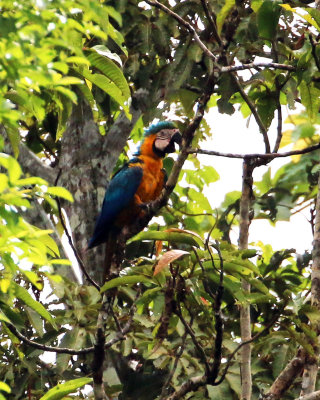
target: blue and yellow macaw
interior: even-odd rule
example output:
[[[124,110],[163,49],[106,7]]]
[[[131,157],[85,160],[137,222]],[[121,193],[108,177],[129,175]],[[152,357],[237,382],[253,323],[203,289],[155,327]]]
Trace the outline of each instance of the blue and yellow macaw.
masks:
[[[167,153],[175,152],[175,143],[181,144],[181,136],[175,124],[170,121],[162,121],[149,127],[145,132],[141,143],[139,149],[134,158],[130,160],[127,164],[114,175],[106,191],[100,215],[97,220],[93,235],[88,244],[88,248],[92,248],[100,244],[108,241],[110,235],[116,236],[125,226],[129,226],[134,223],[136,219],[144,213],[144,205],[149,202],[155,200],[160,194],[166,179],[166,174],[163,168],[163,159]]]

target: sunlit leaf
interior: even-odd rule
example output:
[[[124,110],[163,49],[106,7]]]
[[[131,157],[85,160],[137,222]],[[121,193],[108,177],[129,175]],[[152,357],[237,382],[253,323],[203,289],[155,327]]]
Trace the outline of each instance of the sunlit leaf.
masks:
[[[217,22],[216,20],[218,32],[220,35],[223,25],[223,24],[226,18],[234,6],[236,2],[235,0],[225,0],[225,3],[221,10],[217,16]]]
[[[68,190],[63,187],[48,187],[46,190],[47,193],[55,196],[63,198],[71,202],[73,202],[73,198],[71,194]]]
[[[64,383],[60,384],[57,385],[48,391],[45,395],[40,398],[40,400],[58,400],[63,398],[67,395],[75,392],[81,387],[92,382],[92,378],[88,378],[84,377],[85,378],[80,378],[68,381]]]
[[[105,283],[100,290],[101,294],[102,293],[109,289],[123,285],[133,285],[139,283],[152,283],[151,279],[143,275],[135,275],[133,276],[124,276],[117,278],[115,278]]]
[[[45,319],[49,322],[50,322],[53,327],[55,327],[55,323],[53,318],[50,313],[46,310],[42,304],[32,298],[32,297],[29,293],[24,287],[20,286],[13,282],[13,286],[15,291],[15,295],[24,303],[35,311]]]

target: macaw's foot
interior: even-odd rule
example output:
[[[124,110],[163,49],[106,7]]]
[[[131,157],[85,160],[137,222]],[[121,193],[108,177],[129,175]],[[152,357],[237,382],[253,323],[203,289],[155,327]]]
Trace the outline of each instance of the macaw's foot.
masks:
[[[151,202],[147,202],[139,204],[139,208],[140,208],[144,211],[145,211],[146,214],[150,213],[152,209],[155,202],[153,201],[149,201]]]

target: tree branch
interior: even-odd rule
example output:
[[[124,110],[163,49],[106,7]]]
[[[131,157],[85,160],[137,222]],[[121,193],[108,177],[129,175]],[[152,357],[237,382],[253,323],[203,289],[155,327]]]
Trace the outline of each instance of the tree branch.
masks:
[[[234,80],[235,83],[242,97],[247,104],[253,115],[259,128],[264,140],[265,145],[266,153],[270,153],[271,150],[267,130],[263,123],[259,114],[256,108],[243,88],[238,78],[235,74],[233,74]]]
[[[206,0],[201,0],[202,7],[205,13],[207,19],[211,28],[211,31],[214,38],[217,42],[220,47],[223,45],[222,41],[218,33],[216,23],[213,17],[213,14],[211,10],[210,10]]]
[[[209,383],[210,384],[214,386],[217,386],[221,384],[225,378],[233,358],[238,351],[245,345],[253,342],[263,335],[264,333],[268,331],[271,327],[278,319],[281,314],[281,311],[277,316],[273,318],[273,320],[268,323],[266,327],[255,335],[249,340],[245,342],[240,343],[236,349],[232,352],[228,358],[226,365],[222,374],[218,381],[214,382],[215,383],[208,382],[206,375],[192,379],[184,383],[178,391],[169,396],[166,400],[176,400],[181,398],[188,392],[197,390],[200,387],[205,385]],[[268,400],[277,400],[272,398],[271,398]]]
[[[250,339],[246,341],[240,343],[236,348],[229,356],[228,358],[222,374],[219,379],[219,380],[212,384],[212,385],[217,386],[221,384],[225,378],[235,354],[245,345],[252,343],[255,341],[265,333],[274,325],[281,315],[282,309],[279,314],[272,319],[265,327],[262,331],[259,332]]]
[[[222,351],[223,329],[223,322],[221,312],[222,297],[224,292],[223,279],[224,270],[222,254],[221,253],[219,244],[216,240],[216,247],[220,261],[220,268],[219,285],[217,290],[216,297],[214,305],[215,323],[216,336],[215,341],[213,360],[213,364],[210,373],[208,377],[208,383],[213,384],[218,376],[221,363]]]
[[[296,67],[290,65],[277,63],[269,62],[259,62],[255,63],[252,63],[236,65],[226,66],[222,67],[219,71],[221,73],[227,73],[251,69],[267,68],[274,69],[284,70],[292,72],[296,71]]]
[[[183,384],[182,385],[179,390],[175,392],[165,399],[168,400],[177,400],[182,398],[188,393],[192,391],[196,391],[198,388],[207,384],[207,378],[204,374],[204,376],[199,376],[191,379],[187,381]]]
[[[82,355],[92,353],[94,350],[94,346],[78,350],[74,349],[50,346],[44,345],[29,339],[19,332],[15,327],[15,326],[7,322],[6,325],[11,332],[19,339],[24,343],[30,346],[43,351],[54,352],[58,354]],[[118,342],[126,339],[125,334],[129,332],[132,322],[132,315],[123,328],[121,332],[117,332],[116,336],[112,339],[105,343],[104,349],[108,349],[109,348]]]
[[[315,392],[314,392],[301,397],[301,396],[295,400],[320,400],[320,390]]]
[[[93,384],[94,400],[108,400],[104,387],[104,381],[103,377],[105,356],[105,335],[108,312],[107,310],[110,305],[110,299],[105,292],[102,299],[102,304],[98,316],[96,336],[92,365]]]
[[[282,110],[280,101],[281,87],[279,80],[279,76],[276,76],[275,82],[277,99],[276,98],[277,104],[277,112],[278,116],[277,131],[277,136],[273,151],[275,153],[277,153],[279,149],[282,138]],[[277,42],[274,40],[272,43],[272,48],[274,55],[275,60],[278,64],[279,59]]]
[[[315,151],[320,149],[320,143],[300,150],[296,150],[280,153],[254,153],[244,154],[226,153],[215,151],[200,149],[189,149],[187,154],[203,154],[221,157],[231,158],[246,159],[252,158],[253,159],[271,160],[277,158],[287,157],[295,155],[300,155]]]
[[[241,305],[240,310],[240,319],[241,341],[247,343],[243,345],[241,355],[240,367],[241,381],[241,399],[251,400],[252,390],[251,358],[251,345],[250,347],[251,333],[250,304],[246,305]],[[240,216],[239,239],[239,249],[243,250],[248,248],[249,228],[251,222],[251,218],[250,214],[253,197],[252,184],[253,186],[253,180],[252,176],[255,165],[252,159],[244,159],[243,164],[242,193],[240,201]],[[242,279],[242,291],[249,293],[250,291],[250,285],[246,280]]]
[[[216,57],[206,46],[201,40],[196,31],[194,27],[177,14],[164,5],[160,3],[156,0],[144,0],[150,5],[156,7],[160,9],[166,13],[170,15],[175,19],[185,28],[192,34],[195,40],[206,55],[210,58],[215,62],[217,61]],[[215,67],[219,70],[220,70],[220,68],[217,64]]]
[[[291,360],[285,368],[276,379],[272,385],[270,389],[266,394],[262,395],[262,400],[277,400],[281,399],[283,395],[291,385],[294,381],[302,372],[306,357],[306,353],[303,349],[299,349],[297,356]]]
[[[210,372],[210,367],[207,360],[204,350],[198,341],[192,329],[188,323],[187,323],[182,314],[182,311],[179,302],[177,304],[177,308],[175,311],[176,315],[178,316],[192,340],[194,345],[198,352],[201,359],[205,366],[206,374],[206,376],[209,376]]]
[[[317,67],[318,71],[320,71],[320,63],[316,53],[316,43],[315,43],[311,34],[309,34],[309,40],[311,45],[312,51],[312,55],[314,59],[315,63]]]
[[[181,357],[183,353],[185,346],[188,333],[186,330],[182,338],[182,342],[176,354],[174,364],[166,379],[165,383],[163,385],[160,397],[160,400],[164,400],[169,386],[176,370],[178,365],[179,360]],[[192,325],[192,321],[191,320],[190,325],[191,326]]]
[[[72,238],[69,232],[65,223],[64,218],[63,216],[60,202],[58,198],[56,198],[56,202],[57,202],[60,221],[63,227],[65,233],[68,239],[68,242],[73,251],[74,254],[76,258],[80,268],[82,272],[90,283],[99,290],[100,290],[100,286],[92,279],[88,273],[84,264],[80,256],[73,243]]]
[[[195,132],[198,128],[203,118],[206,106],[214,89],[214,73],[209,78],[204,92],[198,101],[197,106],[197,110],[194,117],[187,127],[182,136],[182,143],[180,151],[169,176],[165,186],[160,195],[155,201],[149,203],[145,216],[137,220],[134,224],[122,231],[120,239],[124,242],[142,230],[148,224],[151,219],[158,211],[162,207],[166,205],[171,194],[178,180],[180,172],[189,154],[188,150],[191,145]]]
[[[315,221],[313,241],[312,257],[311,286],[311,304],[320,312],[320,175],[318,181],[318,192],[316,201],[315,212],[316,212]],[[308,356],[305,363],[302,381],[302,389],[300,395],[301,397],[314,392],[316,383],[318,368],[319,346],[320,324],[316,321],[310,323],[312,330],[316,333],[316,337],[312,340],[310,340],[315,352],[315,356]]]

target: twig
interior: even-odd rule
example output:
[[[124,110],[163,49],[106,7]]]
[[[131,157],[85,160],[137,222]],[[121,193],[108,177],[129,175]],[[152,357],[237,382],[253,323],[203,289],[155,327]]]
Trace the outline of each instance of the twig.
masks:
[[[207,384],[207,378],[205,374],[189,380],[182,385],[180,389],[168,397],[166,400],[177,400],[183,398],[183,396],[191,391],[196,391],[198,388]],[[219,380],[214,383],[210,385],[216,386],[220,385],[225,378],[233,358],[236,353],[246,344],[248,344],[256,340],[266,332],[270,329],[270,328],[277,320],[280,317],[282,310],[265,328],[250,339],[249,341],[241,343],[233,352],[229,357],[225,368]],[[275,400],[279,398],[271,398],[271,397],[265,400]],[[303,365],[303,361],[301,367],[301,369]]]
[[[150,5],[158,8],[170,15],[175,19],[185,28],[192,34],[195,40],[206,55],[210,58],[215,62],[217,61],[215,56],[205,45],[201,40],[196,31],[194,27],[177,14],[164,5],[160,3],[156,0],[150,1],[152,0],[146,0],[146,2]],[[220,68],[217,64],[215,67],[219,70]]]
[[[58,354],[62,354],[81,355],[92,353],[94,351],[94,347],[90,347],[78,350],[74,349],[60,347],[56,347],[44,345],[29,339],[22,334],[10,323],[6,323],[6,325],[11,332],[19,339],[24,343],[30,346],[43,351],[54,352]],[[129,331],[131,326],[131,321],[129,325],[128,322],[122,330],[122,332],[118,332],[114,338],[105,343],[105,349],[109,348],[113,345],[118,342],[126,339],[124,335]]]
[[[215,21],[213,17],[212,16],[212,11],[210,10],[206,0],[201,0],[201,3],[206,16],[208,21],[211,28],[211,31],[215,39],[220,47],[223,45],[222,41],[218,33]]]
[[[304,396],[301,396],[295,400],[320,400],[320,390],[318,391],[316,391],[312,393],[308,394]]]
[[[177,368],[179,360],[181,357],[185,348],[186,340],[188,333],[186,330],[182,338],[182,342],[180,346],[178,351],[177,351],[173,367],[169,373],[165,382],[163,385],[160,397],[160,400],[163,400],[165,396],[171,381]],[[191,327],[193,321],[191,319],[190,324]]]
[[[314,59],[315,63],[317,67],[318,71],[320,71],[320,63],[316,53],[316,43],[315,43],[311,34],[309,34],[309,39],[311,46],[312,50],[310,51],[312,51],[312,55]]]
[[[178,212],[184,215],[195,217],[198,216],[213,216],[213,213],[203,212],[205,213],[191,213],[184,211],[180,210],[182,209],[171,208],[168,206],[166,206],[166,210],[172,214],[173,216],[174,214],[174,212]]]
[[[187,331],[191,338],[199,354],[201,359],[205,366],[206,374],[206,376],[209,376],[210,371],[210,367],[207,361],[207,359],[204,350],[198,341],[192,329],[183,316],[182,313],[181,307],[179,302],[177,302],[177,308],[175,311],[176,314],[179,318],[184,326],[186,331]]]
[[[221,157],[231,158],[246,159],[252,158],[259,159],[271,160],[275,158],[279,158],[305,154],[320,149],[320,143],[300,150],[296,150],[280,153],[254,153],[244,154],[226,153],[215,151],[200,149],[189,149],[188,152],[190,154],[203,154]]]
[[[73,244],[72,238],[69,232],[65,223],[60,202],[58,198],[56,198],[56,200],[58,207],[59,217],[65,233],[68,239],[69,244],[72,249],[75,256],[82,272],[90,283],[99,290],[100,290],[100,286],[92,279],[88,273],[84,264],[78,252]]]
[[[208,377],[208,383],[210,384],[214,383],[218,375],[221,364],[222,351],[223,329],[223,323],[221,314],[221,310],[222,298],[224,290],[223,283],[223,277],[224,271],[222,254],[221,253],[219,244],[216,240],[216,248],[220,261],[220,273],[219,284],[214,305],[215,321],[215,328],[216,334],[214,350],[213,364],[210,373]]]
[[[250,69],[256,69],[264,67],[265,68],[284,70],[292,72],[296,71],[296,67],[289,65],[270,62],[271,63],[265,62],[260,62],[258,63],[252,63],[228,66],[221,67],[220,71],[218,72],[223,73],[227,73],[245,70]]]
[[[263,330],[259,332],[250,339],[246,341],[240,343],[234,351],[230,354],[228,358],[222,374],[219,379],[219,380],[212,384],[215,386],[217,386],[221,384],[225,378],[232,361],[235,355],[243,346],[251,343],[255,341],[261,336],[269,330],[277,321],[281,315],[282,310],[283,311],[284,307],[283,307],[277,316],[276,316],[267,324]]]
[[[270,153],[271,150],[269,141],[267,129],[263,123],[259,114],[253,103],[243,88],[238,78],[235,74],[233,74],[234,80],[235,83],[242,97],[247,104],[253,115],[259,127],[261,133],[262,133],[265,145],[266,153]]]
[[[281,88],[279,80],[279,76],[276,76],[275,82],[277,99],[277,113],[278,117],[277,130],[277,136],[273,152],[276,153],[278,152],[282,138],[282,110],[281,106],[280,99]],[[272,45],[275,60],[278,64],[279,57],[278,56],[278,51],[277,42],[273,40]]]

